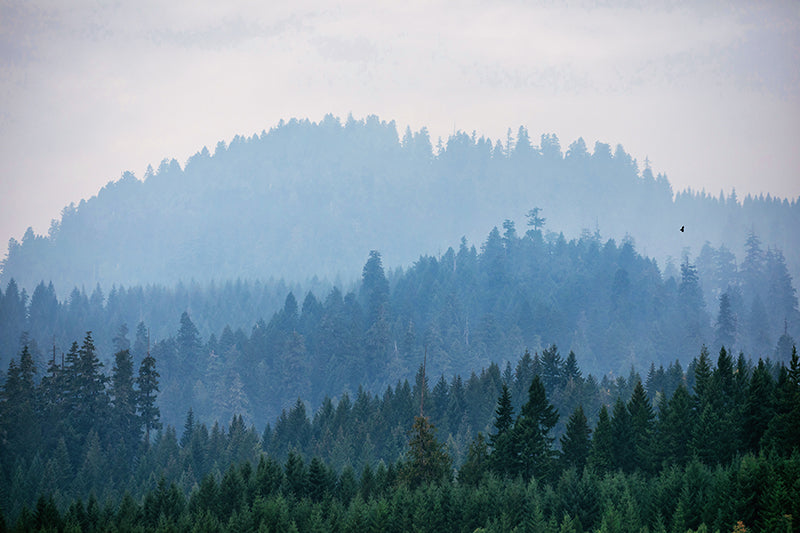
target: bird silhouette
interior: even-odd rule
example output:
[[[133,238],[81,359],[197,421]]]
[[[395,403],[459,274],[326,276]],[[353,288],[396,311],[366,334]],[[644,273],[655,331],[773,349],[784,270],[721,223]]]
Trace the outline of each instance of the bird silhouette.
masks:
[[[683,225],[680,229],[681,232],[684,232],[685,225],[684,227]]]

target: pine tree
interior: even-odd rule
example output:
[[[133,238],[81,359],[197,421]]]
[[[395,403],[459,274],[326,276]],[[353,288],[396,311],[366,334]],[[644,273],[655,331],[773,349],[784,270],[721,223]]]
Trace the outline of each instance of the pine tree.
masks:
[[[388,307],[389,303],[389,283],[385,276],[381,260],[381,256],[379,252],[372,250],[362,272],[362,279],[361,296],[364,307],[367,312],[367,329],[383,318],[388,319],[389,311]]]
[[[733,351],[733,346],[736,341],[737,326],[736,322],[736,318],[732,310],[729,294],[726,292],[720,296],[719,306],[719,310],[716,322],[715,343],[715,347],[727,347],[729,351]]]
[[[176,337],[178,353],[178,360],[184,367],[193,373],[198,371],[199,365],[200,352],[202,344],[199,333],[196,327],[189,316],[188,312],[184,311],[181,316],[180,321],[180,327]],[[149,334],[148,336],[148,346],[149,344]]]
[[[496,432],[490,435],[489,443],[492,449],[490,459],[493,470],[502,475],[506,475],[511,473],[514,465],[515,457],[513,446],[513,438],[512,434],[514,419],[510,392],[506,384],[503,382],[501,395],[497,401],[497,407],[495,411],[495,419],[493,423]]]
[[[782,366],[779,375],[775,391],[775,414],[770,421],[764,440],[779,453],[787,455],[800,448],[800,359],[794,346],[792,353],[789,370]]]
[[[468,486],[477,487],[488,471],[492,458],[488,452],[488,447],[483,434],[479,432],[477,436],[470,444],[466,459],[461,467],[458,471],[458,482]]]
[[[190,407],[187,413],[184,425],[184,430],[181,437],[180,441],[180,445],[182,448],[186,448],[192,440],[192,436],[195,428],[195,425],[193,409]]]
[[[308,483],[308,492],[312,502],[316,503],[322,501],[333,489],[333,484],[332,475],[320,458],[315,456],[311,461],[309,468]]]
[[[583,410],[582,405],[579,405],[570,417],[567,423],[566,432],[561,438],[561,461],[564,468],[574,467],[578,472],[582,471],[586,464],[591,450],[591,440],[590,438],[591,430],[588,426],[587,420]]]
[[[27,345],[21,351],[19,367],[13,359],[9,364],[5,383],[0,398],[0,443],[4,452],[8,450],[23,457],[28,458],[34,454],[39,444],[41,432],[37,410],[38,406],[37,393],[34,382],[35,366]],[[2,458],[0,464],[5,463],[9,458]]]
[[[656,427],[655,450],[657,461],[660,465],[675,465],[682,466],[689,460],[689,446],[693,429],[692,400],[685,386],[680,384],[668,401],[663,402],[659,407],[659,415]]]
[[[141,422],[145,430],[145,443],[149,445],[150,441],[150,430],[154,429],[156,430],[161,428],[160,417],[160,411],[156,403],[156,394],[159,390],[159,373],[155,370],[156,362],[154,358],[148,354],[141,363],[137,379],[138,393],[137,403],[140,416]]]
[[[75,364],[75,380],[74,387],[75,402],[73,406],[75,417],[74,429],[80,434],[87,434],[92,428],[99,432],[107,430],[100,422],[108,415],[108,397],[105,389],[105,385],[108,379],[102,372],[103,365],[98,358],[91,332],[87,332],[82,345],[78,352],[78,358]]]
[[[633,433],[630,413],[626,405],[621,398],[617,397],[613,409],[611,421],[611,446],[613,461],[613,465],[615,469],[620,469],[627,473],[632,472],[636,466],[636,459],[635,450],[632,445],[633,441]]]
[[[612,471],[615,467],[613,449],[613,430],[610,417],[606,405],[602,405],[599,414],[597,424],[595,428],[588,463],[600,473]]]
[[[435,434],[435,427],[428,421],[427,417],[416,416],[411,431],[411,436],[405,462],[402,466],[401,475],[402,480],[411,488],[415,488],[421,485],[432,483],[440,483],[450,478],[452,461],[445,449],[445,445],[437,440]]]
[[[522,475],[525,480],[529,480],[534,476],[541,478],[548,478],[552,472],[554,452],[552,448],[554,437],[550,436],[550,432],[557,422],[559,417],[555,407],[548,402],[543,384],[538,375],[535,375],[528,392],[528,401],[522,407],[520,415],[516,421],[513,432],[514,447],[517,454],[515,464],[516,473]]]
[[[133,364],[129,349],[124,349],[115,353],[115,363],[112,369],[111,388],[111,412],[112,434],[120,439],[125,446],[126,457],[130,458],[135,450],[141,437],[141,424],[137,414],[137,397],[134,387]]]
[[[289,453],[284,469],[285,475],[284,479],[285,483],[286,493],[300,499],[306,496],[308,492],[308,470],[302,457],[296,450],[292,449]]]
[[[635,457],[634,462],[634,469],[639,469],[650,473],[653,464],[652,437],[655,417],[649,401],[640,380],[636,385],[633,393],[628,403],[628,411],[630,415],[632,439],[631,443]]]

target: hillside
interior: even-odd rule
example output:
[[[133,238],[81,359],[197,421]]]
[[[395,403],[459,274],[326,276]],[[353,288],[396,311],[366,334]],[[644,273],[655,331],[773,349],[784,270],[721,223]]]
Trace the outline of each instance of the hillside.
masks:
[[[150,352],[157,358],[164,386],[160,401],[165,420],[177,426],[188,405],[204,420],[226,420],[236,413],[262,425],[301,397],[316,405],[324,396],[356,391],[361,384],[374,393],[405,379],[411,379],[426,353],[430,375],[468,374],[479,368],[516,360],[527,348],[534,355],[555,344],[563,353],[574,351],[585,370],[596,375],[627,376],[632,366],[688,364],[705,343],[715,354],[723,345],[733,352],[787,364],[793,340],[800,337],[800,316],[795,288],[780,250],[763,251],[755,234],[748,237],[746,259],[738,266],[724,249],[704,249],[710,261],[700,267],[685,261],[676,276],[663,276],[652,259],[638,253],[630,240],[619,243],[592,233],[570,240],[532,228],[521,235],[510,222],[502,231],[492,229],[478,250],[465,240],[438,257],[422,256],[408,269],[385,272],[380,253],[373,251],[361,270],[361,282],[352,289],[322,286],[297,294],[285,285],[236,283],[222,286],[193,284],[170,289],[149,286],[114,289],[106,298],[98,288],[90,297],[75,289],[68,300],[60,303],[52,285],[39,284],[28,304],[13,282],[0,295],[0,345],[3,368],[27,341],[38,367],[47,368],[54,340],[58,355],[91,330],[101,360],[108,366],[130,331],[136,365],[144,358],[150,332]],[[704,282],[714,301],[704,301]]]
[[[374,117],[344,122],[330,115],[319,123],[293,119],[261,134],[219,143],[212,154],[205,148],[184,164],[166,160],[139,180],[129,172],[104,187],[94,198],[66,207],[46,237],[28,231],[20,243],[12,239],[0,275],[2,287],[12,278],[30,294],[40,281],[52,281],[63,298],[75,287],[91,289],[98,284],[108,293],[113,285],[172,284],[179,282],[284,279],[288,282],[304,282],[313,277],[351,281],[370,249],[380,249],[388,267],[409,265],[421,254],[438,255],[463,236],[473,243],[481,241],[487,229],[507,217],[521,225],[530,208],[540,207],[549,227],[576,239],[584,229],[621,241],[628,236],[664,269],[669,258],[677,266],[685,252],[696,258],[705,243],[729,248],[740,260],[744,257],[743,238],[749,231],[759,235],[765,248],[777,247],[784,251],[789,271],[796,280],[800,272],[800,206],[796,200],[709,195],[688,191],[674,195],[667,178],[635,160],[621,148],[597,142],[591,152],[580,138],[563,150],[555,135],[543,135],[537,146],[523,127],[500,142],[459,132],[434,148],[426,131],[398,133],[395,124]]]

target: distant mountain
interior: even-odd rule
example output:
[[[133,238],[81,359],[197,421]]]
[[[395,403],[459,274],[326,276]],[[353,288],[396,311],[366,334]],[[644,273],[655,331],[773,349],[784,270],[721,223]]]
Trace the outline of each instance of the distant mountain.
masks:
[[[580,138],[563,152],[556,135],[544,135],[535,147],[524,128],[501,143],[459,132],[434,149],[426,130],[399,135],[394,122],[384,122],[373,116],[343,123],[329,115],[323,121],[291,120],[257,136],[218,143],[213,155],[205,148],[187,161],[183,169],[176,160],[162,162],[157,170],[149,169],[142,181],[128,172],[87,201],[66,207],[46,237],[27,232],[21,242],[11,239],[0,277],[2,287],[12,278],[30,293],[40,281],[51,281],[65,296],[72,288],[140,284],[239,279],[284,279],[288,282],[303,282],[315,276],[331,279],[355,274],[371,249],[380,249],[388,266],[408,265],[422,253],[439,254],[462,236],[479,243],[488,228],[510,215],[520,224],[530,209],[539,206],[547,228],[556,228],[575,238],[585,229],[621,240],[628,235],[642,252],[659,260],[662,270],[669,256],[677,266],[686,250],[696,257],[707,240],[715,246],[724,245],[741,258],[747,232],[758,234],[765,246],[783,249],[789,270],[795,280],[800,272],[800,202],[767,197],[737,199],[735,195],[714,197],[690,191],[674,195],[666,176],[641,167],[622,147],[597,143],[591,153]]]

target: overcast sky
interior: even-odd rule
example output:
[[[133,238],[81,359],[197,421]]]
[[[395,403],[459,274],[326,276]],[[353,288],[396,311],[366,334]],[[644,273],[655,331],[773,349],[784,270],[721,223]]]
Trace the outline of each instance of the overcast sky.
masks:
[[[525,125],[534,141],[543,133],[557,133],[564,149],[581,135],[591,149],[596,140],[622,146],[641,163],[648,157],[655,172],[666,172],[675,190],[737,191],[739,197],[762,192],[792,198],[800,197],[800,2],[569,2],[487,1],[433,2],[219,1],[0,1],[0,258],[10,237],[20,239],[28,225],[44,235],[65,204],[87,198],[128,169],[141,179],[148,164],[175,157],[182,165],[191,154],[239,134],[256,134],[292,117],[320,120],[326,113],[361,118],[372,113],[397,122],[399,129],[428,127],[435,141],[457,129],[504,140],[507,129]]]

